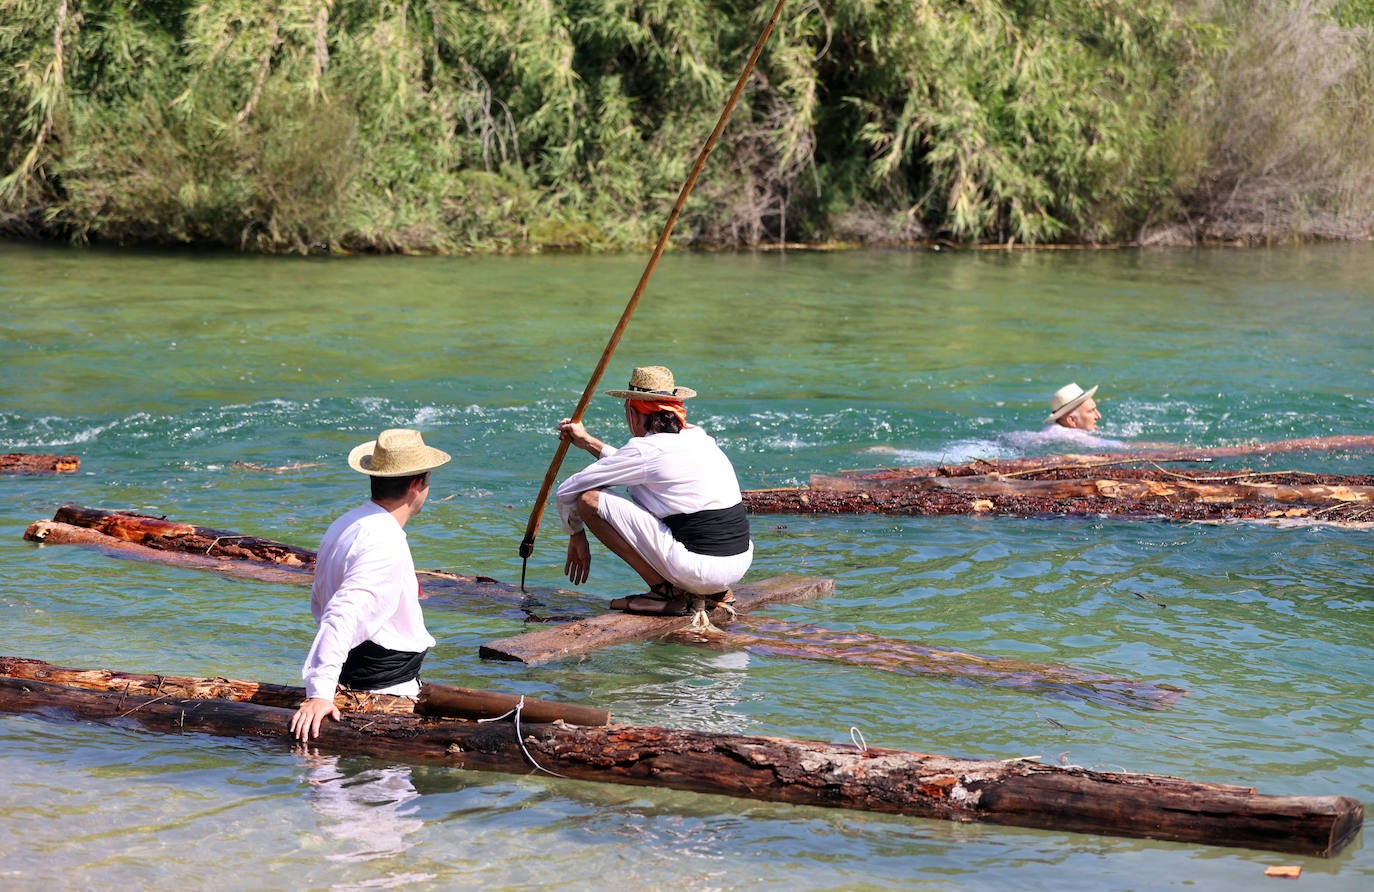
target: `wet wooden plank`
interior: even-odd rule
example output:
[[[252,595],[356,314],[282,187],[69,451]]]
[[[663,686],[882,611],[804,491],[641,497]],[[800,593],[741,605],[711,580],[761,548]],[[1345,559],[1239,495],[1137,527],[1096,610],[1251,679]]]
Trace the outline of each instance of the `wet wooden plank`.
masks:
[[[615,612],[487,643],[480,647],[479,654],[484,659],[515,661],[536,665],[626,643],[662,637],[685,629],[690,625],[691,617],[657,617]],[[834,592],[834,580],[792,575],[785,575],[742,584],[734,588],[736,612],[745,613],[773,603],[792,603],[827,596]],[[729,613],[721,607],[709,614],[716,627],[729,626]]]

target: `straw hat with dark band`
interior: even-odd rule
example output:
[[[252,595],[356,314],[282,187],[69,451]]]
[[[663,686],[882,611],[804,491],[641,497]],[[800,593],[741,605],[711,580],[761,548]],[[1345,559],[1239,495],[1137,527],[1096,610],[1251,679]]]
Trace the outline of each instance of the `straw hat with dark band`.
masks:
[[[1051,413],[1046,420],[1046,424],[1055,422],[1060,418],[1072,412],[1093,395],[1098,389],[1097,384],[1085,392],[1075,383],[1071,383],[1054,392],[1050,402]]]
[[[352,450],[348,458],[349,467],[369,476],[388,477],[399,477],[420,474],[444,465],[451,460],[451,456],[443,451],[426,446],[419,431],[408,429],[391,429],[381,432],[376,440],[361,444]]]
[[[629,380],[627,389],[606,391],[606,395],[619,399],[647,401],[668,400],[685,400],[696,396],[697,392],[692,389],[675,385],[673,374],[668,368],[660,366],[634,367]]]

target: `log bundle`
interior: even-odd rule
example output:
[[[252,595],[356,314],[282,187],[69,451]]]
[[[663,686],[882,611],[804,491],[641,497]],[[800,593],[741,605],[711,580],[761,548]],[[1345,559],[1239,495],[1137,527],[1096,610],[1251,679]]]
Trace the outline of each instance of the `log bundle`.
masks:
[[[349,709],[340,722],[326,722],[312,749],[463,769],[517,772],[541,771],[573,779],[659,787],[787,803],[859,810],[955,821],[979,821],[1016,826],[1268,850],[1326,858],[1339,852],[1363,826],[1363,804],[1346,796],[1280,796],[1260,794],[1250,787],[1196,782],[1165,776],[1046,765],[1033,760],[984,761],[857,745],[626,725],[578,726],[563,722],[486,722]],[[131,725],[154,731],[250,738],[289,747],[290,708],[228,698],[139,693],[13,676],[0,663],[0,711]]]
[[[553,617],[539,615],[535,609],[564,593],[544,591],[523,593],[516,587],[487,578],[420,570],[428,603],[457,605],[470,610],[477,601],[510,605],[512,616],[545,627],[481,645],[480,657],[538,665],[630,642],[659,639],[723,650],[745,650],[767,656],[846,663],[899,674],[956,677],[982,684],[1018,687],[1034,693],[1068,696],[1117,707],[1158,709],[1172,705],[1185,692],[1172,686],[1078,670],[1073,667],[1031,663],[931,647],[855,632],[836,632],[817,627],[754,620],[748,613],[772,604],[801,602],[833,594],[834,580],[786,574],[746,583],[736,588],[736,618],[719,608],[710,615],[716,629],[705,635],[688,628],[689,618],[640,616],[614,612],[588,617],[577,604],[570,605],[584,615]],[[261,553],[238,546],[232,555],[211,556],[179,548],[200,548],[213,539],[205,528],[139,515],[65,506],[56,516],[92,525],[84,527],[57,521],[35,521],[26,530],[25,539],[50,544],[79,544],[97,547],[121,556],[207,570],[240,579],[309,586],[313,573],[313,553],[254,537],[230,535],[235,541],[269,543]],[[305,564],[270,563],[281,552],[309,557]],[[191,530],[191,535],[167,534],[183,528]],[[156,538],[160,548],[141,544]],[[118,531],[118,539],[100,529]]]
[[[945,476],[974,476],[993,473],[1008,474],[1035,469],[1053,463],[1100,467],[1141,463],[1214,464],[1220,460],[1239,458],[1267,459],[1274,456],[1298,453],[1321,453],[1374,452],[1374,435],[1338,435],[1226,446],[1203,447],[1144,448],[1127,451],[995,459],[979,459],[963,464],[886,468],[845,472],[844,477],[882,479],[892,481],[914,477]]]
[[[933,469],[904,469],[840,475],[813,475],[808,488],[755,490],[744,493],[745,504],[752,513],[843,513],[924,516],[952,514],[1029,516],[1048,515],[1113,515],[1201,521],[1216,520],[1296,518],[1348,523],[1374,521],[1374,476],[1282,472],[1170,470],[1148,461],[1146,467],[1124,467],[1141,461],[1039,460],[1033,465],[1021,460]]]

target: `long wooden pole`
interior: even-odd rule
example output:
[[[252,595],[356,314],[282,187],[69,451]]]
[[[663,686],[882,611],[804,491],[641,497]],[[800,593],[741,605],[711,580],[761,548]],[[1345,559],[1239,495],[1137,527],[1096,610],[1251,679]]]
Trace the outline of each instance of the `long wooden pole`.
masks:
[[[636,308],[684,206],[709,156],[725,126],[780,15],[786,0],[777,0],[771,16],[762,31],[713,129],[699,153],[661,232],[660,236],[632,295],[607,343],[571,417],[573,421],[581,421],[597,386]],[[569,441],[561,441],[545,475],[519,548],[522,559],[521,590],[524,590],[527,562],[532,552],[543,512],[558,471],[570,445]]]

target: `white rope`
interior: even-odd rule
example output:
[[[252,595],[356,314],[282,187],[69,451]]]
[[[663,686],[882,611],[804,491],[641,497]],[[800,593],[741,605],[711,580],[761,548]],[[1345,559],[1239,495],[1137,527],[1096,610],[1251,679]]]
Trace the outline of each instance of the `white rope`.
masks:
[[[718,607],[724,609],[727,613],[728,621],[734,621],[738,615],[733,605],[723,601],[715,603],[708,607],[705,601],[694,598],[692,618],[687,630],[699,634],[724,634],[722,630],[714,625],[710,619],[710,611]]]
[[[700,609],[693,612],[691,621],[687,628],[689,632],[700,634],[720,633],[722,631],[711,622],[709,616],[709,611],[704,609]]]
[[[851,726],[850,730],[851,740],[860,748],[861,752],[867,753],[868,749],[865,738],[860,729],[856,726]]]
[[[528,760],[537,770],[542,771],[556,777],[565,778],[568,777],[545,768],[537,762],[526,747],[523,739],[523,735],[520,726],[520,716],[525,704],[524,696],[522,694],[513,709],[500,716],[476,720],[480,723],[498,721],[513,716],[517,743]]]

